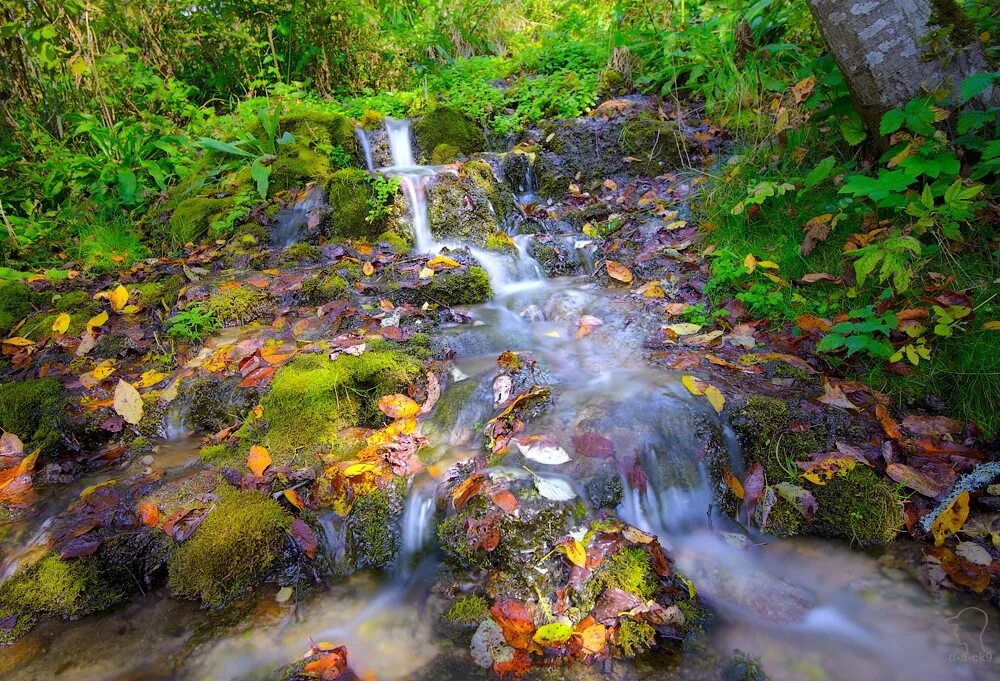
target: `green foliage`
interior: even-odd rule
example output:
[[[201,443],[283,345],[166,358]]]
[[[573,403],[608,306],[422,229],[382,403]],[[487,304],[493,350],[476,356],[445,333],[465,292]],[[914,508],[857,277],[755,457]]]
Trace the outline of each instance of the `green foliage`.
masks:
[[[368,197],[367,202],[368,211],[364,220],[370,224],[382,222],[391,215],[393,206],[400,187],[400,180],[396,177],[388,178],[382,175],[369,176],[371,191]]]
[[[125,270],[135,263],[148,255],[148,250],[136,233],[123,223],[116,223],[99,224],[82,232],[80,236],[79,257],[85,269],[95,273],[100,273]]]
[[[168,320],[168,335],[192,343],[199,343],[221,327],[220,321],[200,303],[196,303],[179,312]]]
[[[878,282],[884,283],[890,280],[897,293],[905,292],[909,287],[913,272],[910,258],[921,255],[921,244],[916,238],[894,231],[885,238],[869,245],[847,252],[848,257],[855,258],[854,269],[858,286],[864,286],[866,279],[878,268]]]
[[[258,585],[277,563],[285,542],[285,533],[291,522],[291,517],[269,496],[256,491],[226,491],[190,539],[183,543],[171,556],[168,563],[168,585],[173,593],[184,596],[198,598],[210,605],[224,605],[249,588]]]
[[[473,626],[477,625],[489,615],[490,604],[484,596],[476,595],[459,597],[451,605],[444,617],[450,621],[469,626]]]
[[[830,352],[843,348],[847,350],[847,356],[863,351],[877,358],[887,359],[893,355],[893,347],[888,342],[889,335],[898,325],[898,319],[890,312],[881,315],[876,313],[873,305],[848,312],[848,320],[834,325],[817,346],[817,351]]]
[[[249,163],[251,177],[255,183],[257,191],[261,199],[266,199],[272,171],[271,164],[276,160],[279,146],[295,144],[295,137],[288,130],[278,136],[280,115],[277,109],[269,112],[267,108],[261,108],[257,114],[263,134],[260,139],[251,132],[244,132],[239,139],[229,142],[203,137],[198,140],[198,145],[207,150],[242,159],[244,163]]]

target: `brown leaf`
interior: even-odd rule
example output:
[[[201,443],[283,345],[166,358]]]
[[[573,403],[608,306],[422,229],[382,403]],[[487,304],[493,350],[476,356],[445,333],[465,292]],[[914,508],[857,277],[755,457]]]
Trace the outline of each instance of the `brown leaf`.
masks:
[[[501,490],[491,495],[491,500],[499,507],[507,513],[511,513],[517,509],[520,505],[518,500],[509,490]]]
[[[606,260],[605,267],[608,276],[618,281],[628,284],[633,281],[633,274],[627,267],[613,260]]]
[[[615,456],[616,451],[613,442],[607,438],[595,432],[588,432],[577,436],[573,436],[571,440],[577,453],[584,456],[595,458],[610,458]]]
[[[462,482],[452,493],[452,498],[453,506],[456,511],[460,511],[472,497],[480,491],[484,483],[485,477],[480,473],[475,473]]]
[[[876,403],[875,410],[876,416],[884,431],[889,438],[893,440],[900,441],[903,439],[903,435],[897,423],[890,415],[887,408],[882,403]]]
[[[824,383],[824,394],[817,401],[832,406],[858,411],[858,407],[851,402],[846,396],[839,384],[831,382]]]
[[[306,522],[298,518],[292,520],[290,527],[291,534],[296,544],[299,548],[308,558],[313,559],[317,556],[319,545],[318,541],[312,530]]]
[[[800,255],[804,257],[808,256],[814,249],[818,243],[826,240],[834,223],[832,222],[833,214],[827,213],[812,218],[808,221],[804,228],[806,235],[804,240],[800,249]]]
[[[319,651],[314,658],[303,667],[303,674],[324,681],[335,681],[347,672],[347,648],[342,646],[331,650]]]
[[[722,476],[725,483],[735,495],[742,501],[745,497],[745,492],[743,486],[737,477],[731,471],[728,466],[723,466]]]
[[[531,644],[535,629],[532,615],[524,602],[511,598],[496,600],[491,609],[491,614],[494,620],[500,628],[508,645],[516,649],[527,649]]]
[[[946,491],[947,487],[929,476],[924,474],[909,466],[895,462],[888,464],[886,471],[890,478],[906,487],[914,490],[927,497],[936,498]]]

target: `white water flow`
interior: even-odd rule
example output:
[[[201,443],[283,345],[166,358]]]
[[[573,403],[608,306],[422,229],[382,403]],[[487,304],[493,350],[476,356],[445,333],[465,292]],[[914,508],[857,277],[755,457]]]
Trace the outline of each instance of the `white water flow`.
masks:
[[[432,536],[436,499],[436,486],[417,477],[413,482],[406,499],[402,521],[400,551],[397,561],[397,574],[408,575],[413,568],[415,561],[428,546]]]
[[[426,194],[429,178],[435,174],[434,168],[415,164],[413,157],[410,128],[410,121],[406,119],[395,119],[387,117],[385,123],[393,166],[381,169],[385,174],[398,177],[407,199],[411,214],[411,222],[415,244],[415,248],[418,253],[428,253],[434,251],[437,245],[431,232],[427,210]]]
[[[367,133],[361,126],[355,126],[355,134],[362,149],[367,169],[370,173],[375,171],[370,140],[369,141]]]

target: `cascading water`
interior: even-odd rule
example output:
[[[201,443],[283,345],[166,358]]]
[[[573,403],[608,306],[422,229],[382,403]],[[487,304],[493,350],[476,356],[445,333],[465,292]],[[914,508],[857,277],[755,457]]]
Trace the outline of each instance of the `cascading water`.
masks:
[[[355,126],[355,134],[362,149],[367,169],[370,173],[375,171],[371,145],[371,144],[366,131],[361,126]]]
[[[435,173],[434,169],[428,166],[420,166],[415,164],[412,151],[410,127],[410,121],[406,119],[395,119],[386,117],[385,123],[393,166],[381,169],[384,173],[398,178],[406,196],[411,213],[411,219],[416,251],[420,253],[432,252],[436,245],[430,227],[427,214],[426,191],[429,178]]]
[[[310,220],[326,207],[326,195],[324,189],[318,186],[313,186],[305,191],[294,204],[277,212],[274,217],[275,226],[271,237],[274,245],[283,248],[290,246],[300,240],[310,224]]]
[[[402,521],[401,546],[397,561],[397,573],[406,575],[411,571],[415,560],[427,546],[432,535],[436,498],[436,487],[431,484],[425,484],[415,481],[407,496]]]

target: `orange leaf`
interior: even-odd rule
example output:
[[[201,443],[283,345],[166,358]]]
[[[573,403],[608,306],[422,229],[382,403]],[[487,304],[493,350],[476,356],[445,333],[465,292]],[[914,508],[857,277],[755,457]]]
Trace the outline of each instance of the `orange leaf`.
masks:
[[[159,511],[156,505],[150,502],[141,502],[138,506],[141,521],[144,526],[155,527],[159,525],[160,517]]]
[[[627,284],[633,282],[633,274],[627,267],[615,261],[610,260],[606,260],[605,267],[608,276],[616,280]]]
[[[741,500],[745,499],[745,492],[742,484],[739,479],[735,476],[729,468],[724,466],[722,472],[723,479],[726,484],[737,497]]]
[[[305,505],[299,494],[294,489],[285,489],[283,492],[284,497],[294,506],[301,510],[304,510]]]
[[[262,476],[264,471],[271,465],[272,460],[268,450],[261,446],[257,445],[253,445],[250,449],[247,461],[248,468],[257,476]]]
[[[128,301],[129,297],[129,292],[125,287],[120,284],[109,294],[109,300],[112,310],[116,312],[120,312],[124,308]]]

